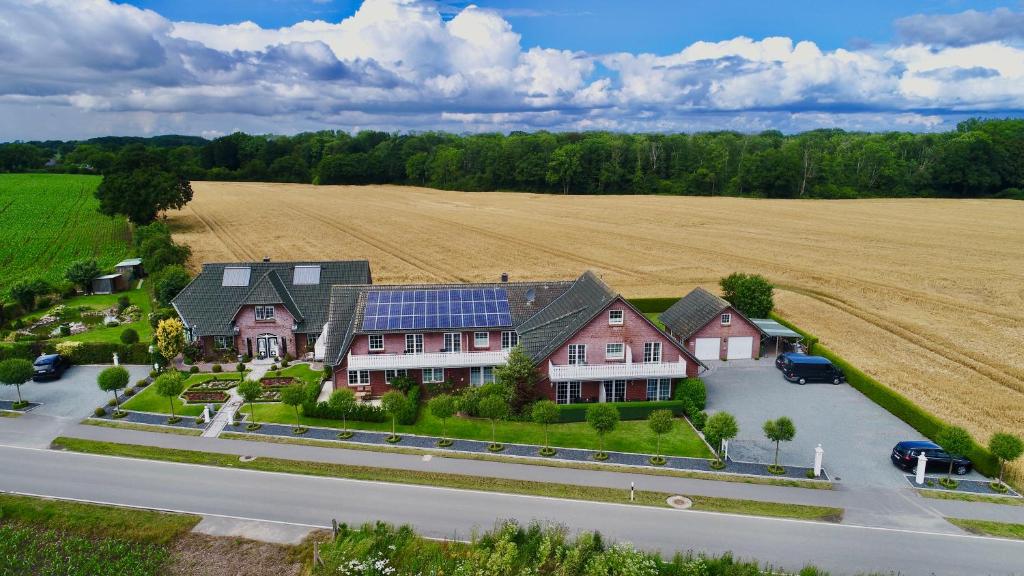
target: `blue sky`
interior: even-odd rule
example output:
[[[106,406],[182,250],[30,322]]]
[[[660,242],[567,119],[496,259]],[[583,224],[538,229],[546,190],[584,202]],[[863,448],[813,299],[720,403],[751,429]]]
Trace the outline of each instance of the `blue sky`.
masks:
[[[0,140],[178,132],[214,136],[237,130],[284,133],[321,129],[451,130],[457,132],[552,129],[563,130],[693,131],[726,129],[752,131],[774,128],[790,132],[815,128],[945,130],[969,116],[1020,116],[1024,111],[1024,2],[896,1],[820,2],[808,1],[540,1],[482,0],[477,3],[424,0],[40,0],[0,0],[0,112],[8,121],[0,125]]]

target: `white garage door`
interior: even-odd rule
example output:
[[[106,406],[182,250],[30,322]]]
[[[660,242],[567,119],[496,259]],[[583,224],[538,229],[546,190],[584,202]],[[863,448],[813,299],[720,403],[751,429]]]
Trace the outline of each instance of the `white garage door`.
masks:
[[[716,360],[720,358],[720,338],[697,338],[695,342],[695,356],[700,360]]]
[[[727,359],[752,359],[753,337],[729,337],[727,345]]]

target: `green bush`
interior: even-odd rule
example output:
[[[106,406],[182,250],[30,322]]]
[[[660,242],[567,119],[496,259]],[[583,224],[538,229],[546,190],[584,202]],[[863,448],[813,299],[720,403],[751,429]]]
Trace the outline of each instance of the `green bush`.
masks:
[[[120,335],[120,339],[121,343],[128,345],[135,344],[139,342],[139,336],[136,330],[132,328],[125,328]]]
[[[618,408],[621,420],[639,420],[646,419],[653,410],[666,409],[671,410],[675,416],[684,415],[683,402],[678,400],[670,400],[668,401],[651,401],[633,402],[611,403]],[[578,422],[586,422],[586,410],[592,403],[581,403],[579,404],[566,404],[558,405],[560,413],[559,423]]]
[[[677,385],[675,395],[675,400],[687,400],[693,407],[693,412],[687,412],[687,416],[705,409],[706,405],[706,398],[707,394],[705,385],[700,378],[693,377],[682,379]]]
[[[420,407],[421,390],[419,386],[415,386],[409,390],[406,396],[408,400],[405,410],[398,414],[397,419],[398,423],[408,425],[415,424]]]
[[[189,368],[189,373],[194,374],[198,373],[200,371],[198,366],[197,366],[194,365]]]
[[[703,411],[700,411],[693,414],[690,418],[691,422],[695,428],[699,431],[703,431],[708,417],[707,413]]]
[[[0,344],[0,361],[12,358],[17,358],[29,360],[33,360],[41,354],[43,350],[43,343],[39,342],[17,342],[13,343],[4,343]]]
[[[223,369],[221,365],[219,364],[213,364],[210,370],[214,373],[221,373]]]
[[[653,313],[659,313],[665,311],[678,301],[680,297],[675,297],[638,298],[629,299],[629,303],[631,304],[641,312],[646,314]]]
[[[105,416],[106,412],[106,408],[104,407],[97,407],[94,411],[94,416],[98,417],[102,417]]]
[[[120,363],[129,364],[151,364],[151,357],[147,345],[138,343],[129,345],[98,342],[84,342],[70,354],[70,360],[75,364],[111,364],[113,354],[117,352]]]
[[[131,299],[127,296],[120,296],[117,300],[118,311],[123,311],[131,305]]]
[[[884,385],[858,369],[830,350],[818,343],[818,339],[814,337],[773,313],[771,317],[780,323],[804,336],[805,342],[810,341],[809,352],[825,357],[844,372],[848,384],[931,440],[935,440],[940,430],[946,427],[946,423],[917,405],[909,399]],[[975,443],[973,448],[964,455],[970,459],[978,471],[988,476],[998,475],[999,469],[998,460],[982,446]]]

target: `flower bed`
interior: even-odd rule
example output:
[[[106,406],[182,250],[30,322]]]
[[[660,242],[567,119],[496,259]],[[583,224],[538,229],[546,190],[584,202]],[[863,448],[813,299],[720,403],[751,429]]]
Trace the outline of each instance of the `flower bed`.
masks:
[[[267,390],[265,389],[256,400],[258,402],[275,402],[280,401],[281,397],[281,392],[274,390]]]
[[[225,402],[229,399],[229,395],[224,392],[215,391],[195,392],[190,390],[183,394],[183,398],[190,403],[197,403],[216,402],[218,403]]]
[[[261,386],[265,389],[278,389],[293,385],[298,381],[293,377],[267,377],[261,379],[260,382]]]
[[[238,385],[238,381],[228,380],[209,380],[209,381],[197,383],[189,388],[189,391],[197,392],[208,391],[225,391]]]

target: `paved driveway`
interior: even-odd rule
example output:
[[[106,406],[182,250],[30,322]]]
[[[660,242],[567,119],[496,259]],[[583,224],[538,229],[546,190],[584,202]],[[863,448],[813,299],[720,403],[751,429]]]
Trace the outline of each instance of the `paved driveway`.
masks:
[[[29,382],[21,386],[22,397],[26,400],[42,404],[31,412],[60,418],[83,418],[90,415],[96,407],[103,405],[113,396],[109,393],[99,390],[97,383],[97,375],[108,366],[88,365],[70,367],[59,380],[39,382]],[[125,366],[131,374],[131,384],[149,374],[150,366]],[[17,392],[14,386],[0,386],[0,399],[17,400]]]
[[[739,437],[730,444],[730,457],[739,460],[770,462],[774,454],[774,444],[763,438],[762,425],[766,419],[787,416],[794,421],[797,432],[794,442],[782,443],[780,461],[786,464],[812,466],[815,446],[820,443],[824,450],[824,466],[831,476],[850,486],[874,486],[907,487],[902,472],[890,463],[889,454],[893,446],[901,440],[921,439],[922,435],[848,385],[816,384],[799,385],[787,382],[774,366],[774,357],[758,360],[720,362],[703,376],[708,388],[708,412],[727,411],[736,416],[740,429]],[[982,478],[976,472],[969,477]]]

